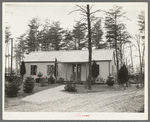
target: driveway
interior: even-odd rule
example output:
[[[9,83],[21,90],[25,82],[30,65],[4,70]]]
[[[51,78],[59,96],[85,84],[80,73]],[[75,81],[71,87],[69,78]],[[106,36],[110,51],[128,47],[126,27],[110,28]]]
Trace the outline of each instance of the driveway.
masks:
[[[40,103],[49,101],[53,101],[65,98],[66,98],[70,97],[68,98],[74,97],[74,94],[70,94],[63,92],[64,90],[64,85],[60,85],[62,86],[57,86],[57,87],[41,91],[32,95],[26,97],[21,100],[26,101],[27,101]]]

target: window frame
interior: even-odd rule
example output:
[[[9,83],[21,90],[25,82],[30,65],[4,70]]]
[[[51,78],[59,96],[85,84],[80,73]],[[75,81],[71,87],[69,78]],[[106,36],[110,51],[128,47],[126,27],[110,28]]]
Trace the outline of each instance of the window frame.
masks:
[[[47,65],[47,75],[54,75],[55,73],[55,65]],[[48,68],[48,66],[52,66],[53,68],[53,74],[51,73],[49,73]]]
[[[31,75],[36,75],[37,73],[37,65],[31,65],[30,74]],[[33,68],[32,69],[32,67],[33,67]],[[33,71],[34,70],[36,71]]]

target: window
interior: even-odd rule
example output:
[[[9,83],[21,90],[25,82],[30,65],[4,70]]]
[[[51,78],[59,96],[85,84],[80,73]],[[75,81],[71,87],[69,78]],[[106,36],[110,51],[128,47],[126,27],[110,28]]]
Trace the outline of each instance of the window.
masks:
[[[54,74],[54,65],[47,65],[47,75],[49,75],[52,74],[50,75]]]
[[[37,65],[31,65],[31,75],[36,75],[37,69]]]
[[[77,73],[80,73],[81,72],[81,64],[77,64],[77,67],[76,67],[76,64],[73,64],[73,73],[76,73],[76,70],[77,70]],[[76,69],[77,68],[77,69]]]

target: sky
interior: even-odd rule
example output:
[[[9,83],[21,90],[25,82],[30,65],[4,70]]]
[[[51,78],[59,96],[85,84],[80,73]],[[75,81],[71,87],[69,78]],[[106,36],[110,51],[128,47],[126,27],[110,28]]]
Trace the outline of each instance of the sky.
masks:
[[[82,17],[79,12],[74,12],[70,14],[69,13],[74,10],[76,9],[76,5],[82,5],[86,6],[88,4],[86,3],[38,3],[5,3],[4,1],[3,6],[3,24],[4,26],[8,25],[11,26],[10,31],[15,42],[16,37],[18,37],[23,34],[29,29],[28,26],[29,23],[32,18],[37,17],[40,19],[42,24],[44,24],[44,20],[49,19],[51,22],[56,21],[60,21],[61,25],[62,28],[71,30],[77,21],[82,19]],[[146,5],[146,3],[137,2],[131,3],[121,2],[123,3],[110,3],[98,2],[96,3],[88,3],[91,7],[91,5],[94,5],[91,10],[91,12],[92,12],[99,9],[104,10],[106,11],[110,9],[115,5],[121,6],[123,7],[123,11],[126,11],[126,17],[130,19],[131,20],[125,20],[124,22],[126,25],[128,31],[133,37],[137,32],[138,34],[138,24],[137,19],[138,15],[141,11],[145,11],[147,10]],[[101,17],[102,17],[102,22],[104,22],[105,14],[104,12],[98,12],[94,14],[96,15],[94,16]]]

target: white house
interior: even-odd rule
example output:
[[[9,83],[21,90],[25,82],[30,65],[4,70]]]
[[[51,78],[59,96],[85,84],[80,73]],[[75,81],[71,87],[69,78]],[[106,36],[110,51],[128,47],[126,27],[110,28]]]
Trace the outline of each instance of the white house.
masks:
[[[54,69],[55,61],[56,58],[57,60],[57,70],[58,74],[57,79],[62,78],[65,80],[69,80],[71,75],[74,75],[75,81],[86,81],[87,77],[88,77],[89,71],[88,60],[89,54],[88,50],[75,50],[65,51],[59,50],[61,51],[56,51],[36,52],[32,52],[27,56],[26,56],[24,60],[26,69],[26,73],[25,77],[31,76],[32,77],[36,78],[39,71],[40,72],[42,73],[44,77],[49,75],[49,69]],[[116,68],[114,58],[114,51],[110,49],[101,49],[97,50],[92,50],[92,59],[93,61],[94,59],[99,67],[99,77],[104,78],[102,79],[107,79],[107,76],[111,74],[114,75],[114,72]]]

